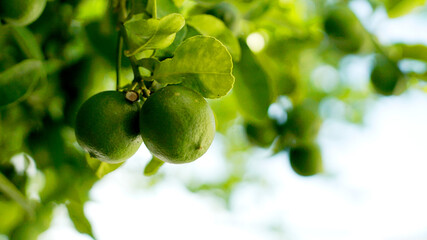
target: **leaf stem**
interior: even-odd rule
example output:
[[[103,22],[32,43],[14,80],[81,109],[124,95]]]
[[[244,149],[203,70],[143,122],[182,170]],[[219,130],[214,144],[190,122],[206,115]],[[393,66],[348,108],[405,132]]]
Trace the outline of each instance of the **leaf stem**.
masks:
[[[119,30],[119,39],[118,44],[121,46],[118,46],[118,61],[116,62],[121,62],[121,57],[122,53],[123,43],[124,41],[128,45],[128,40],[124,26],[124,23],[127,17],[126,0],[119,0],[118,18]],[[139,68],[138,61],[135,56],[130,56],[129,59],[131,63],[132,70],[134,74],[134,78],[132,82],[132,90],[135,90],[136,86],[140,85],[144,97],[148,97],[150,94],[150,90],[146,86],[144,81],[146,78],[142,77]],[[117,69],[117,79],[119,79],[120,69],[119,71],[120,66]],[[156,1],[154,1],[154,6],[153,10],[156,14]]]
[[[139,71],[139,70],[136,57],[134,56],[129,56],[130,61],[131,65],[134,75],[134,81],[138,82],[142,80],[142,77]]]

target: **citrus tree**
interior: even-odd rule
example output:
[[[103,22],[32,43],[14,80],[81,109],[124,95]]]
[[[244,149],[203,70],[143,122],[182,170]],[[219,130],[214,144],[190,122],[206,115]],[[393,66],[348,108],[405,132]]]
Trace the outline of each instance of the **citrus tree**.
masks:
[[[0,1],[0,217],[0,234],[12,239],[32,240],[49,228],[54,207],[64,203],[76,229],[93,237],[92,228],[83,211],[91,187],[104,176],[118,168],[144,144],[153,156],[141,174],[162,180],[157,171],[165,164],[182,164],[195,161],[203,156],[209,148],[216,134],[222,135],[227,143],[224,154],[228,160],[229,173],[223,181],[215,183],[196,182],[187,186],[192,192],[211,191],[227,201],[235,186],[244,180],[245,156],[261,147],[273,155],[287,151],[292,169],[301,176],[312,176],[323,172],[321,149],[317,143],[316,138],[324,118],[334,117],[334,103],[344,104],[346,111],[338,117],[353,123],[362,123],[365,105],[379,96],[399,95],[409,88],[420,88],[427,75],[423,72],[402,68],[399,63],[410,59],[422,62],[427,61],[427,46],[402,44],[382,45],[357,17],[349,1],[278,0],[52,0]],[[370,61],[368,85],[356,89],[337,73],[354,57],[368,57]],[[371,10],[385,8],[390,18],[403,16],[426,2],[409,0],[368,0]]]

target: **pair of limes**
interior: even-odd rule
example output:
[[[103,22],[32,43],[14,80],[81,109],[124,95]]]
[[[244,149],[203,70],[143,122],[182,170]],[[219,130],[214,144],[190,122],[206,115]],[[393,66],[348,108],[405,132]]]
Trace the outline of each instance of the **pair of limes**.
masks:
[[[105,162],[114,163],[121,162],[131,157],[138,149],[143,141],[152,154],[163,161],[173,163],[187,163],[195,160],[206,152],[213,140],[215,133],[215,121],[213,112],[205,99],[199,94],[188,88],[180,86],[167,86],[154,93],[145,101],[141,108],[139,102],[131,102],[126,99],[124,92],[112,91],[107,91],[99,93],[93,96],[84,103],[77,114],[75,130],[78,143],[93,157]]]

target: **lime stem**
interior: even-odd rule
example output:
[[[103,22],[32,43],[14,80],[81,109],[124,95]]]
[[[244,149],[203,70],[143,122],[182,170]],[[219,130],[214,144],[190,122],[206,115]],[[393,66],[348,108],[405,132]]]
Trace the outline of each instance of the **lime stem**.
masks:
[[[131,86],[130,90],[135,90],[137,87],[139,83],[137,82],[133,82]]]
[[[117,43],[117,50],[116,71],[116,90],[118,91],[120,87],[120,77],[122,56],[123,44],[123,40],[122,35],[119,31]]]
[[[153,5],[152,14],[152,18],[157,19],[157,5],[156,0],[153,0]]]
[[[131,65],[134,75],[134,81],[138,82],[142,80],[142,77],[139,71],[139,67],[137,63],[137,60],[135,56],[131,56],[129,57]]]

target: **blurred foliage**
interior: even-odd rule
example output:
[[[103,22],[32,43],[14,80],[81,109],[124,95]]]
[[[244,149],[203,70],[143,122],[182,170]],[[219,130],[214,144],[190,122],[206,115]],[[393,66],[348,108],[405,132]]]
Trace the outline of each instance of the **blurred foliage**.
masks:
[[[179,44],[190,36],[203,35],[215,37],[224,44],[233,57],[236,82],[232,92],[220,99],[209,100],[216,116],[217,132],[224,137],[229,170],[223,181],[212,183],[197,182],[188,185],[189,190],[196,192],[210,192],[228,201],[235,187],[243,181],[254,181],[245,177],[245,158],[258,148],[267,148],[271,154],[290,152],[292,166],[299,175],[312,175],[321,171],[321,155],[316,139],[323,118],[338,117],[349,122],[362,123],[366,102],[380,95],[398,95],[408,88],[421,86],[427,76],[426,72],[400,69],[399,62],[409,59],[427,62],[427,45],[398,43],[388,46],[381,45],[375,36],[365,29],[346,1],[282,0],[157,0],[157,15],[159,19],[171,13],[182,13],[187,24],[178,31],[170,47],[151,53],[161,60],[172,57]],[[21,24],[15,24],[8,15],[0,11],[1,24],[0,31],[0,234],[14,240],[32,240],[49,227],[54,207],[64,203],[77,230],[94,237],[91,226],[84,213],[84,203],[89,200],[88,192],[99,179],[121,166],[104,163],[88,157],[76,142],[73,126],[77,110],[84,100],[100,91],[114,89],[117,35],[116,13],[112,9],[120,0],[51,0],[43,3],[41,16],[29,24],[27,19],[22,19]],[[371,84],[365,88],[355,88],[345,80],[348,76],[338,74],[351,58],[371,56]],[[402,16],[425,4],[425,0],[368,0],[372,10],[385,9],[390,18]],[[127,3],[133,14],[152,14],[152,0],[132,0]],[[123,57],[121,76],[123,86],[130,83],[130,63]],[[162,165],[154,157],[143,173],[148,176],[155,174]],[[143,65],[155,68],[158,63],[154,61]],[[39,182],[39,189],[29,188],[34,182]],[[170,41],[170,35],[155,35]],[[337,106],[344,106],[344,113],[340,113]],[[37,4],[37,1],[28,0],[27,4]],[[139,49],[133,49],[132,54],[137,54]]]

